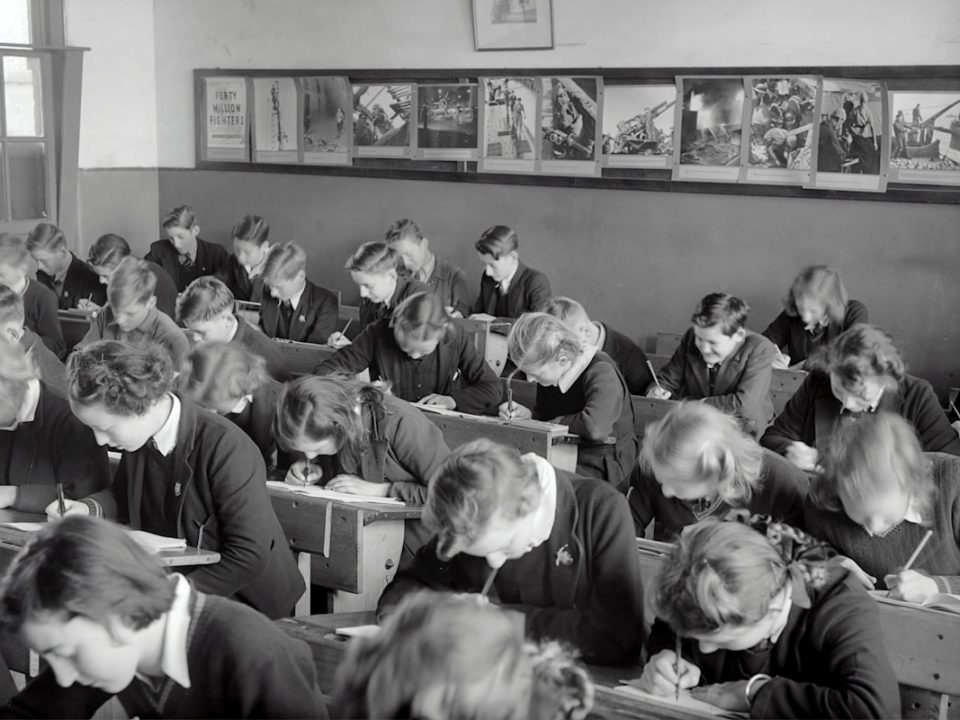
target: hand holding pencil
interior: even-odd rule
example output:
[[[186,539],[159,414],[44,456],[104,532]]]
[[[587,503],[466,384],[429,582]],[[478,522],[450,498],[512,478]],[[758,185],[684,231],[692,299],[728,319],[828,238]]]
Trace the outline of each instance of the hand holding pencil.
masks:
[[[646,363],[652,377],[654,385],[647,388],[646,396],[658,399],[670,399],[672,393],[661,385],[651,362],[647,359]]]
[[[886,575],[884,581],[888,588],[891,598],[903,600],[907,602],[920,603],[939,591],[936,581],[925,573],[911,569],[927,543],[933,535],[933,530],[928,530],[904,566],[899,572]]]

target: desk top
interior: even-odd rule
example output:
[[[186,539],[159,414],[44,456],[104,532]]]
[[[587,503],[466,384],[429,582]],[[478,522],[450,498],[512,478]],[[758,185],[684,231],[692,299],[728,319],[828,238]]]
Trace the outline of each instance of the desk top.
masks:
[[[281,500],[292,501],[310,508],[322,508],[332,504],[339,509],[357,512],[362,515],[362,524],[367,525],[375,522],[394,521],[410,519],[420,519],[422,515],[422,506],[406,504],[388,504],[369,502],[345,502],[333,499],[305,495],[290,491],[267,488],[272,501]],[[284,473],[280,471],[271,471],[268,475],[269,480],[282,482]]]

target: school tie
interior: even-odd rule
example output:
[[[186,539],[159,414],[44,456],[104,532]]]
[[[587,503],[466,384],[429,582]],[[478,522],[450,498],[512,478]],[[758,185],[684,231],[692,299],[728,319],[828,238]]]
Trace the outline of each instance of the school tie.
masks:
[[[185,270],[189,270],[193,267],[194,263],[193,259],[189,253],[186,253],[178,255],[178,260],[181,268]]]
[[[291,303],[288,299],[280,303],[280,311],[282,319],[288,328],[291,322],[293,314],[293,308]]]
[[[715,365],[711,366],[708,366],[708,378],[709,394],[712,396],[714,393],[714,389],[715,387],[719,369],[719,365]]]

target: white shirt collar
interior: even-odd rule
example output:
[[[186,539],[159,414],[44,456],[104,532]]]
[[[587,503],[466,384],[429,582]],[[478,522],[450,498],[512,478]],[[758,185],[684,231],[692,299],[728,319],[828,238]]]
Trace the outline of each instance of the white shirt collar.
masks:
[[[557,499],[557,488],[555,468],[545,459],[532,453],[524,454],[523,459],[534,462],[542,494],[541,500],[529,522],[533,524],[534,532],[531,538],[534,547],[539,546],[549,538],[555,522]]]
[[[431,252],[430,256],[422,268],[417,274],[419,280],[425,283],[430,279],[436,269],[437,259],[436,254]]]
[[[922,525],[926,522],[920,509],[914,498],[912,496],[907,506],[907,510],[904,516],[904,521]]]
[[[511,284],[519,269],[519,261],[510,275],[503,279],[499,284],[502,292],[505,294],[507,293]]]
[[[27,381],[27,390],[16,419],[21,423],[25,423],[32,422],[35,418],[37,408],[39,403],[40,395],[40,385],[39,380],[34,379]]]
[[[191,586],[184,576],[175,573],[176,583],[175,597],[170,609],[163,617],[164,624],[163,641],[160,663],[163,674],[184,688],[191,688],[188,661],[188,636],[191,619],[190,606]],[[150,680],[139,673],[136,675],[144,680]]]
[[[168,393],[168,397],[172,400],[172,404],[170,412],[166,420],[159,430],[154,434],[152,438],[156,445],[159,452],[166,457],[174,450],[177,440],[181,410],[181,404],[179,398],[172,393]]]
[[[289,301],[294,311],[298,309],[301,300],[306,288],[305,283],[301,290],[290,297]]]
[[[558,387],[561,392],[565,394],[580,376],[599,350],[598,346],[584,346],[580,355],[576,358],[567,371],[558,381]]]
[[[233,321],[233,328],[229,338],[227,340],[228,343],[233,342],[238,332],[239,328],[239,323],[243,321],[235,315],[231,314],[231,318]]]
[[[10,287],[11,290],[22,297],[24,295],[29,284],[28,278],[24,275],[19,282],[14,285]]]

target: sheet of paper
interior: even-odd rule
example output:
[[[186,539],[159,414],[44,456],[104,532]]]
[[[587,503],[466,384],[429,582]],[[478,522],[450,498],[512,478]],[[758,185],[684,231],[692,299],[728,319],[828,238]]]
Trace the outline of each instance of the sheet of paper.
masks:
[[[381,629],[379,625],[363,625],[359,626],[345,627],[339,628],[334,632],[338,635],[349,637],[373,637],[380,633]]]
[[[4,522],[2,525],[26,532],[37,532],[45,527],[46,523],[34,522]]]
[[[639,699],[645,702],[686,709],[699,715],[711,717],[744,718],[748,715],[727,710],[695,698],[687,691],[681,691],[679,701],[673,696],[660,696],[651,694],[632,686],[623,684],[613,689],[615,693]]]
[[[164,550],[169,550],[182,549],[186,548],[187,544],[185,539],[162,536],[140,530],[128,530],[129,534],[142,546],[152,552],[158,552]]]
[[[301,487],[294,486],[278,481],[267,481],[268,488],[316,498],[326,499],[355,504],[379,504],[395,506],[403,506],[403,502],[394,498],[359,495],[333,491],[322,487],[313,485]]]

